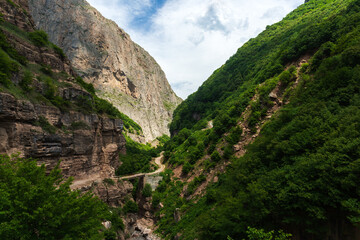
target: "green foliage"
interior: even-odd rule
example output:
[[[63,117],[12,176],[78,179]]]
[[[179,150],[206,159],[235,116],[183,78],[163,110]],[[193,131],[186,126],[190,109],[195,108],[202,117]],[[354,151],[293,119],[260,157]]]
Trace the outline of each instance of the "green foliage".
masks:
[[[40,71],[49,76],[52,76],[53,74],[53,70],[52,72],[51,66],[46,65],[42,65],[40,69]]]
[[[26,71],[25,70],[24,75],[22,79],[19,84],[22,89],[27,92],[33,89],[32,88],[31,86],[33,81],[33,76],[31,72],[30,71]]]
[[[214,162],[219,162],[221,159],[221,157],[218,151],[215,150],[211,155],[211,160]]]
[[[29,40],[30,39],[33,43],[33,44],[39,47],[44,47],[48,45],[49,43],[48,36],[46,32],[42,30],[38,30],[33,32],[28,33]]]
[[[289,70],[287,70],[283,72],[279,75],[279,79],[282,84],[287,85],[292,81],[294,80],[294,75],[292,73],[291,74]]]
[[[152,197],[152,207],[153,209],[157,209],[160,203],[161,199],[161,195],[157,193],[154,193]]]
[[[146,198],[149,197],[153,196],[152,195],[152,189],[150,184],[145,184],[145,185],[142,192],[142,196]]]
[[[18,71],[18,67],[16,63],[12,60],[10,58],[4,51],[0,50],[0,83],[4,85],[5,87],[9,87],[11,84],[11,76],[13,72],[17,72]]]
[[[164,146],[170,139],[170,137],[169,136],[164,134],[164,135],[161,136],[156,138],[159,142],[159,146]]]
[[[76,77],[76,82],[86,90],[90,93],[91,93],[94,99],[94,103],[95,103],[94,109],[97,113],[102,114],[106,114],[110,117],[115,118],[120,118],[124,121],[124,126],[128,129],[133,129],[138,132],[142,131],[141,127],[131,119],[129,117],[122,113],[109,102],[96,96],[94,87],[91,83],[87,83],[80,77]],[[93,109],[92,105],[89,109]]]
[[[215,71],[203,85],[199,88],[197,92],[189,96],[185,101],[180,104],[174,112],[174,117],[170,127],[172,135],[184,128],[190,129],[197,123],[198,117],[205,119],[212,115],[216,110],[225,113],[228,108],[237,104],[241,105],[246,100],[246,96],[241,94],[260,83],[277,75],[283,71],[286,65],[296,60],[303,55],[321,47],[323,43],[334,41],[348,32],[357,27],[358,21],[358,17],[356,14],[357,4],[355,0],[338,0],[334,1],[326,0],[316,0],[300,6],[286,17],[280,22],[269,27],[257,37],[252,39],[245,44],[221,67]],[[285,76],[284,74],[284,80],[290,80]]]
[[[138,207],[137,203],[131,200],[127,200],[124,205],[123,207],[123,211],[125,214],[130,213],[137,213],[138,211]]]
[[[0,31],[0,46],[2,50],[8,54],[8,56],[20,63],[20,64],[25,65],[27,64],[27,59],[23,56],[18,53],[9,43],[7,40],[7,38],[4,33]],[[9,24],[6,22],[2,22],[1,25],[3,26]],[[13,27],[13,25],[10,26]]]
[[[156,194],[160,194],[164,207],[158,212],[164,216],[159,222],[159,231],[169,240],[181,232],[182,239],[263,239],[290,239],[289,235],[282,232],[270,231],[280,227],[293,232],[295,237],[307,239],[319,239],[330,238],[333,233],[328,227],[341,221],[344,227],[339,226],[337,233],[339,239],[345,238],[347,232],[345,228],[358,227],[360,220],[360,196],[358,192],[360,167],[360,110],[360,0],[316,0],[301,6],[281,22],[269,27],[256,38],[249,41],[219,69],[192,95],[176,109],[171,127],[172,134],[177,133],[165,146],[170,164],[185,164],[187,174],[192,167],[188,153],[195,149],[184,142],[192,135],[198,143],[204,142],[213,158],[203,162],[206,171],[222,158],[215,148],[220,147],[224,150],[223,158],[229,158],[231,144],[236,143],[240,134],[233,128],[253,96],[258,85],[259,100],[251,104],[251,121],[249,125],[255,126],[268,108],[268,95],[280,80],[282,88],[294,81],[297,74],[296,68],[290,66],[286,71],[284,66],[292,64],[305,54],[314,54],[309,64],[304,64],[299,72],[297,88],[284,94],[290,102],[274,115],[262,128],[260,134],[252,144],[247,147],[245,155],[239,159],[231,158],[231,164],[215,183],[207,187],[205,196],[194,201],[178,198],[185,184],[176,180],[162,185]],[[214,129],[207,132],[195,127],[199,115],[203,119],[214,119]],[[178,223],[172,219],[176,207],[181,210],[182,218]],[[249,225],[258,227],[247,229]],[[196,188],[194,183],[191,190]]]
[[[37,121],[35,121],[34,125],[39,126],[46,132],[50,133],[51,134],[55,134],[56,132],[56,127],[55,127],[49,123],[45,117],[41,116],[40,115]]]
[[[187,175],[193,168],[193,167],[189,162],[185,162],[184,166],[183,164],[182,173],[183,175]]]
[[[1,155],[0,160],[0,196],[1,200],[0,207],[0,239],[104,239],[100,230],[103,228],[101,223],[106,217],[105,213],[108,212],[106,205],[89,193],[81,194],[77,191],[71,191],[70,187],[71,179],[66,180],[62,178],[59,168],[57,167],[47,174],[44,165],[38,167],[36,161],[14,157],[12,158]]]
[[[87,123],[86,123],[82,121],[75,121],[77,122],[72,122],[70,127],[72,131],[73,130],[86,129],[88,129],[89,131],[90,127]]]
[[[275,234],[274,231],[266,232],[262,229],[259,230],[259,229],[248,227],[248,229],[246,232],[248,236],[248,240],[290,240],[292,235],[284,233],[282,230],[278,231],[279,232]]]
[[[226,141],[230,144],[233,145],[239,142],[242,132],[242,130],[238,125],[237,127],[233,127],[230,131],[230,134],[226,137]]]
[[[103,181],[105,184],[112,185],[112,186],[116,184],[115,183],[113,179],[109,178],[105,178]]]
[[[19,7],[11,0],[6,0],[10,5],[14,7]]]
[[[90,93],[93,94],[95,94],[95,90],[94,86],[90,83],[86,83],[82,78],[78,76],[78,77],[75,78],[76,82],[86,90]]]
[[[51,44],[53,49],[54,49],[55,52],[59,55],[62,60],[63,60],[67,57],[66,56],[61,48],[54,44]]]
[[[144,172],[150,172],[151,168],[150,163],[153,157],[155,157],[158,155],[159,151],[147,145],[141,144],[134,141],[130,137],[125,136],[126,140],[126,155],[120,154],[120,160],[122,163],[120,167],[116,170],[116,174],[120,176],[123,175],[127,175],[135,173]]]
[[[199,177],[195,177],[193,181],[191,181],[188,185],[186,193],[185,191],[185,196],[189,196],[194,193],[196,189],[200,184],[206,180],[206,179],[205,175],[200,175]]]

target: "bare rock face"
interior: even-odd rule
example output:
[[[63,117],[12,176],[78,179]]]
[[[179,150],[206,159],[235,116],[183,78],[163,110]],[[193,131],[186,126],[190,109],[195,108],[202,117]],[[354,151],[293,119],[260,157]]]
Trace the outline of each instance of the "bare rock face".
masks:
[[[0,153],[4,153],[9,155],[18,153],[25,157],[32,157],[38,159],[39,164],[45,164],[49,170],[54,168],[61,158],[60,167],[66,177],[72,176],[76,179],[87,178],[93,174],[101,178],[113,176],[115,170],[119,165],[119,152],[125,148],[125,140],[121,132],[121,120],[99,117],[95,114],[89,115],[77,112],[73,112],[61,113],[58,108],[44,105],[36,105],[24,100],[16,100],[12,95],[5,93],[0,93]],[[45,116],[48,122],[56,126],[61,126],[65,129],[71,126],[71,123],[78,122],[88,126],[87,129],[82,129],[67,131],[58,131],[53,134],[48,133],[39,126],[33,125],[41,116]]]
[[[131,199],[132,197],[131,193],[132,195],[133,185],[128,181],[115,181],[113,182],[115,183],[111,184],[104,182],[102,182],[95,184],[94,183],[91,187],[93,193],[100,197],[101,201],[102,200],[109,205],[113,207],[115,207],[122,206],[124,203],[124,199],[128,198]]]
[[[169,134],[168,125],[172,118],[172,112],[181,101],[175,94],[168,83],[164,73],[154,59],[143,49],[131,40],[129,36],[112,21],[105,18],[84,0],[29,0],[29,9],[37,27],[46,31],[49,35],[51,41],[63,48],[77,72],[89,83],[93,83],[100,97],[105,98],[111,102],[121,111],[137,122],[143,128],[143,132],[147,141],[151,140],[163,134]]]

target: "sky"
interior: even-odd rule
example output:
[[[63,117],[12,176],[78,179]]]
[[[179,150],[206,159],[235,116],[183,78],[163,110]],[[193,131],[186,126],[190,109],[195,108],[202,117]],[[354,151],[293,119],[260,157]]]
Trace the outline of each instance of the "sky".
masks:
[[[279,21],[298,6],[305,0],[178,0],[88,0],[88,2],[106,17],[114,21],[129,34],[132,40],[141,46],[152,55],[164,71],[170,84],[177,95],[184,99],[190,94],[196,91],[201,84],[218,68],[222,66],[241,46],[251,38],[255,37],[269,25]]]

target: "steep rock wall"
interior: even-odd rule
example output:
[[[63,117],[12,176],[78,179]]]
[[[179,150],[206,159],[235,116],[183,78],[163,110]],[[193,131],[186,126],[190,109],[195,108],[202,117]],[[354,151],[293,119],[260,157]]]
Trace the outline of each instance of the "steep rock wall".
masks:
[[[75,109],[68,111],[63,111],[52,105],[43,97],[34,102],[24,96],[19,98],[12,94],[4,92],[1,87],[0,98],[0,154],[20,154],[20,156],[36,158],[39,162],[44,164],[50,169],[56,166],[61,159],[60,167],[66,177],[74,176],[75,180],[84,178],[95,177],[103,178],[113,176],[116,169],[119,165],[119,152],[125,151],[125,139],[122,133],[122,121],[118,119],[113,119],[95,114],[85,113]],[[57,94],[64,100],[70,102],[76,102],[79,97],[91,99],[91,95],[74,82],[75,74],[68,59],[60,57],[53,49],[46,46],[40,47],[10,31],[1,30],[9,44],[15,49],[17,53],[26,58],[28,68],[36,66],[48,66],[53,73],[62,73],[67,76],[58,80],[59,85]],[[14,25],[26,33],[35,31],[35,25],[29,13],[27,0],[14,0],[10,3],[5,0],[0,0],[0,12],[4,21]],[[37,78],[39,74],[34,71],[32,80],[31,91],[44,95],[47,89],[46,85]],[[22,79],[21,73],[17,72],[12,75],[11,81],[15,84],[14,89]],[[53,125],[53,130],[51,134],[44,126],[44,122]],[[81,125],[74,129],[75,124]]]
[[[105,18],[84,0],[29,0],[30,11],[38,28],[45,30],[49,35],[51,41],[63,48],[78,73],[89,83],[93,83],[100,96],[109,100],[121,111],[137,122],[142,127],[146,140],[151,140],[163,134],[169,134],[168,125],[172,118],[172,112],[181,101],[175,94],[168,83],[163,71],[153,58],[142,48],[131,40],[129,35],[121,29],[112,21]]]

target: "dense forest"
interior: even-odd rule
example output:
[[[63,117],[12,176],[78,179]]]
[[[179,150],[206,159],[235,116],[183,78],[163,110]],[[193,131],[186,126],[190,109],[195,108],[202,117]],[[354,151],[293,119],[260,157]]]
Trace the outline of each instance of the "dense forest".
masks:
[[[156,206],[160,200],[165,206],[159,210],[159,230],[168,240],[178,236],[182,239],[242,239],[248,236],[250,228],[259,234],[272,231],[280,236],[284,232],[291,233],[296,239],[353,239],[360,220],[359,184],[360,162],[360,27],[360,0],[310,0],[291,13],[280,22],[266,28],[264,32],[244,45],[195,92],[176,109],[174,119],[171,124],[172,138],[165,146],[166,161],[174,169],[182,165],[182,174],[180,178],[170,177],[175,173],[168,171],[154,196]],[[254,135],[261,126],[260,134],[253,143],[247,146],[245,155],[236,158],[234,145],[244,140],[244,130],[241,126],[244,121]],[[193,195],[197,188],[206,181],[206,177],[221,163],[227,165],[226,172],[218,172],[218,181],[208,185],[204,195]],[[269,93],[276,87],[281,89],[283,105],[269,120],[264,119],[274,104]],[[173,218],[174,213],[181,214],[181,220]],[[250,113],[245,119],[243,113],[249,109]],[[272,239],[273,236],[249,239]],[[209,127],[209,121],[213,122],[213,128]],[[303,58],[305,63],[298,66]]]

